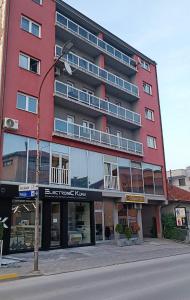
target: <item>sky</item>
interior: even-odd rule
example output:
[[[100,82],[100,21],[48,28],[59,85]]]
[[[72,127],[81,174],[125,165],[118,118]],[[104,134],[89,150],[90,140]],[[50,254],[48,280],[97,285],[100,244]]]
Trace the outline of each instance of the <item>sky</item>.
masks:
[[[72,6],[116,35],[138,50],[157,62],[159,90],[161,107],[162,123],[163,128],[166,165],[167,170],[179,168],[184,168],[190,165],[190,0],[184,0],[179,1],[171,0],[135,0],[131,1],[127,0],[97,0],[93,1],[81,0],[65,0],[65,2]]]

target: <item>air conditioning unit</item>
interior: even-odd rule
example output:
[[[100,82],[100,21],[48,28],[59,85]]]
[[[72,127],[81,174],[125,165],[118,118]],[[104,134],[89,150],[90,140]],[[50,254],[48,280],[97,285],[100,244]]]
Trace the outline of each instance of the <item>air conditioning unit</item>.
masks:
[[[55,68],[55,76],[60,76],[61,75],[61,71],[60,68],[56,67]]]
[[[19,124],[18,120],[17,120],[10,118],[6,118],[8,117],[4,118],[3,127],[7,129],[16,130],[18,130],[18,126]]]

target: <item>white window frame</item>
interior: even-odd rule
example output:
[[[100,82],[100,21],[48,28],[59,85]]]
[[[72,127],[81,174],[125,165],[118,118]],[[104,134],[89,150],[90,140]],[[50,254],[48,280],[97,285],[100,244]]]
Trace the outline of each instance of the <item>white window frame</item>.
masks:
[[[144,60],[141,59],[140,62],[141,67],[146,70],[149,71],[150,71],[150,64]]]
[[[145,118],[151,121],[155,121],[154,116],[154,111],[148,108],[145,108]]]
[[[149,136],[148,134],[147,139],[147,145],[148,147],[153,149],[157,149],[157,147],[156,138],[152,136]]]
[[[38,0],[31,0],[34,2],[39,5],[42,5],[43,4],[43,0],[39,0],[39,3]]]
[[[33,21],[27,17],[26,17],[22,15],[21,16],[21,23],[20,25],[22,30],[23,30],[32,34],[33,36],[41,38],[41,25],[38,23]],[[26,19],[29,23],[29,31],[23,28],[22,25],[22,19]],[[39,35],[36,35],[32,33],[32,24],[33,24],[39,27]]]
[[[84,120],[82,122],[83,125],[82,126],[88,128],[88,129],[95,129],[95,123],[86,120]],[[93,128],[90,127],[91,124]],[[83,124],[86,123],[86,125]],[[86,126],[87,125],[87,126]]]
[[[151,95],[152,95],[152,86],[149,84],[145,82],[143,82],[143,91],[148,94]]]
[[[75,117],[71,115],[67,115],[67,122],[72,123],[73,124],[75,120]],[[69,118],[72,119],[72,122],[71,122],[68,120]]]
[[[71,86],[69,87],[74,87],[74,85],[71,81],[67,81],[67,85]]]
[[[83,88],[83,92],[87,93],[89,95],[94,95],[94,92],[85,88]]]
[[[29,70],[28,71],[33,73],[36,74],[40,74],[40,61],[37,59],[25,54],[21,52],[19,54],[19,67],[20,67],[25,70]],[[30,69],[30,59],[33,59],[37,61],[38,63],[37,68],[37,72],[35,72],[31,70]],[[20,56],[26,57],[28,61],[27,62],[27,68],[24,68],[22,65],[21,67],[20,60]]]
[[[18,100],[18,95],[20,95],[26,97],[26,105],[25,109],[19,107],[18,108],[16,103],[16,108],[20,110],[29,112],[30,113],[37,114],[38,112],[38,98],[32,96],[19,92],[17,92],[17,98]],[[31,98],[35,100],[36,100],[36,110],[35,112],[29,111],[29,98]]]

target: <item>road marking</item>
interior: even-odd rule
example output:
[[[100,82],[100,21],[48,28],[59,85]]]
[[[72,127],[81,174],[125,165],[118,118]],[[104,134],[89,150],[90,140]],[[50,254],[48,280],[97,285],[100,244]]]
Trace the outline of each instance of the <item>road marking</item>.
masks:
[[[14,279],[18,277],[19,276],[15,273],[10,273],[12,274],[4,274],[0,275],[0,282],[1,280]]]

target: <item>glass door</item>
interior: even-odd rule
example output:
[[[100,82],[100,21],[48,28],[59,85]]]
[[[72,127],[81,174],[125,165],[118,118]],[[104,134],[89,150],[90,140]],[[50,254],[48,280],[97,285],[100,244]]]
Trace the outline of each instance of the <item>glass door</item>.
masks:
[[[60,246],[60,203],[53,203],[52,201],[51,206],[51,243],[51,247]]]

